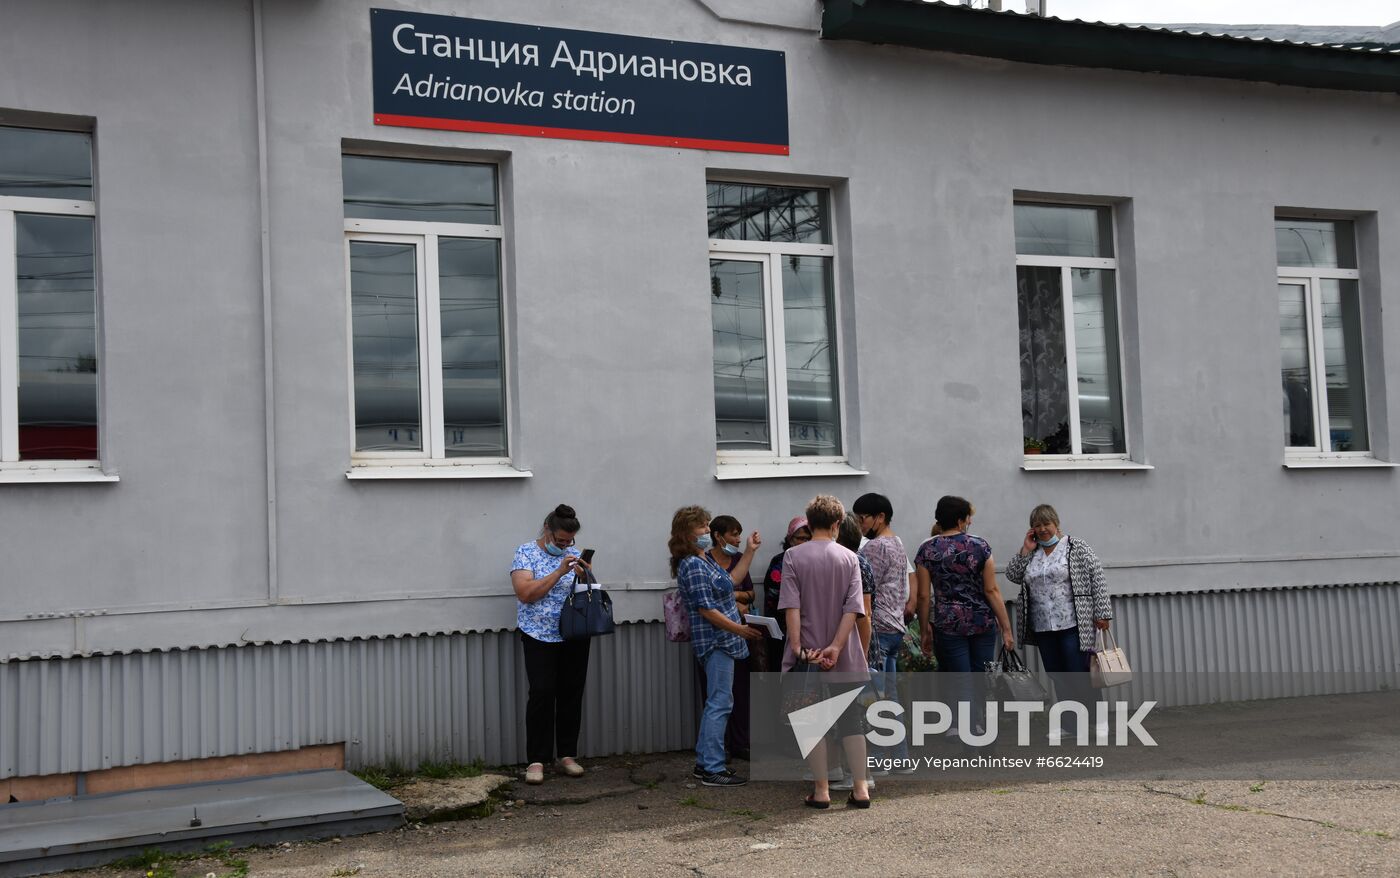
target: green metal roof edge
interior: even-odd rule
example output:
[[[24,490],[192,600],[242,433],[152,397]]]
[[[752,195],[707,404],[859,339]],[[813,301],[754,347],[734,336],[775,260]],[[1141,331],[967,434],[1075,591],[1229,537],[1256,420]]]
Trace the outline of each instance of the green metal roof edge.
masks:
[[[1400,52],[1339,48],[1056,19],[907,0],[823,0],[822,40],[852,40],[896,45],[1039,64],[1213,77],[1305,87],[1372,92],[1400,92]]]

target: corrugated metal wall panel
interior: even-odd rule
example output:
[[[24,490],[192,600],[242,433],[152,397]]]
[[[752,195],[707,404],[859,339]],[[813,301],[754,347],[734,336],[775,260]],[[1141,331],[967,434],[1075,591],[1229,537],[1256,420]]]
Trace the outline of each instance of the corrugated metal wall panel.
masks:
[[[1374,690],[1378,680],[1400,687],[1400,583],[1377,583],[1348,586],[1113,597],[1115,635],[1135,670],[1152,675],[1114,691],[1127,700],[1151,699],[1168,706]],[[1040,671],[1038,650],[1029,648],[1025,657],[1031,669]]]
[[[515,633],[492,632],[413,638],[248,646],[233,648],[0,663],[0,778],[96,770],[121,766],[283,750],[344,741],[350,766],[441,759],[511,764],[524,759],[523,727],[527,688],[521,652]],[[620,624],[615,635],[592,644],[581,756],[668,750],[692,746],[695,723],[692,660],[689,645],[666,642],[661,624]]]
[[[482,633],[275,645],[0,663],[0,778],[282,750],[344,741],[350,766],[449,758],[507,765],[523,761],[526,682],[521,651],[513,632]],[[1372,687],[1379,671],[1400,685],[1400,583],[1336,587],[1117,597],[1115,630],[1138,671],[1253,671],[1260,676],[1217,680],[1207,692],[1196,691],[1182,679],[1152,681],[1160,691],[1146,692],[1136,682],[1126,696],[1154,698],[1165,705],[1351,691]],[[661,623],[620,624],[615,635],[593,642],[580,750],[583,756],[682,749],[693,746],[696,723],[694,658],[688,645],[667,642]],[[1027,657],[1035,667],[1039,655],[1032,648]],[[1322,681],[1315,671],[1340,675]]]

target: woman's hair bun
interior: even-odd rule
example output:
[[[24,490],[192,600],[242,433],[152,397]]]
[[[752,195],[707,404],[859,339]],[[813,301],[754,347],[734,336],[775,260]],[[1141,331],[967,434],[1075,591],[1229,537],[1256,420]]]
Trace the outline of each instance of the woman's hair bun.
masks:
[[[577,518],[574,508],[566,504],[559,504],[555,509],[552,516],[557,519],[573,519]]]

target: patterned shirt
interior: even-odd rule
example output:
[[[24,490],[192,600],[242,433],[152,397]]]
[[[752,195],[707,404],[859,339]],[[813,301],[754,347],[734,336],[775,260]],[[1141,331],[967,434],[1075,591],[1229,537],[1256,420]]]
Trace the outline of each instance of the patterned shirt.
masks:
[[[1076,627],[1068,560],[1068,539],[1061,538],[1049,555],[1037,547],[1026,569],[1025,579],[1029,592],[1029,611],[1034,630],[1042,632],[1059,631]]]
[[[744,639],[733,633],[717,628],[699,612],[703,609],[716,610],[732,621],[743,624],[734,597],[734,584],[728,573],[705,554],[681,559],[678,567],[677,584],[688,611],[691,629],[691,642],[697,659],[703,661],[711,651],[718,649],[736,659],[748,657],[748,647]]]
[[[938,632],[960,636],[979,634],[996,629],[997,622],[984,593],[983,570],[992,553],[989,544],[980,537],[965,533],[957,534],[932,538],[921,546],[915,562],[929,571],[932,583],[933,625]]]
[[[904,612],[909,596],[908,574],[910,570],[908,557],[899,537],[893,535],[885,537],[878,537],[868,542],[860,551],[860,556],[870,563],[876,582],[872,610],[873,631],[883,633],[896,633],[905,631]]]
[[[573,589],[575,574],[569,573],[560,578],[541,600],[530,603],[518,601],[517,614],[517,627],[521,632],[538,641],[550,643],[564,642],[559,633],[559,620],[564,602]],[[531,541],[518,547],[515,553],[512,569],[530,571],[532,579],[539,579],[554,573],[562,562],[562,556],[554,556],[539,547],[536,541]],[[581,554],[577,547],[570,547],[565,553],[576,557]]]

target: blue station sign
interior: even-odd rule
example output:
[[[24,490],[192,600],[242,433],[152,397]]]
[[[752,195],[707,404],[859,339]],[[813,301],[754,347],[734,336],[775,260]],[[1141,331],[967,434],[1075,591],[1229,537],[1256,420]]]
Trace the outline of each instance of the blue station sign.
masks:
[[[371,9],[373,104],[374,124],[781,155],[789,153],[785,56],[783,52],[564,29],[382,9]]]

